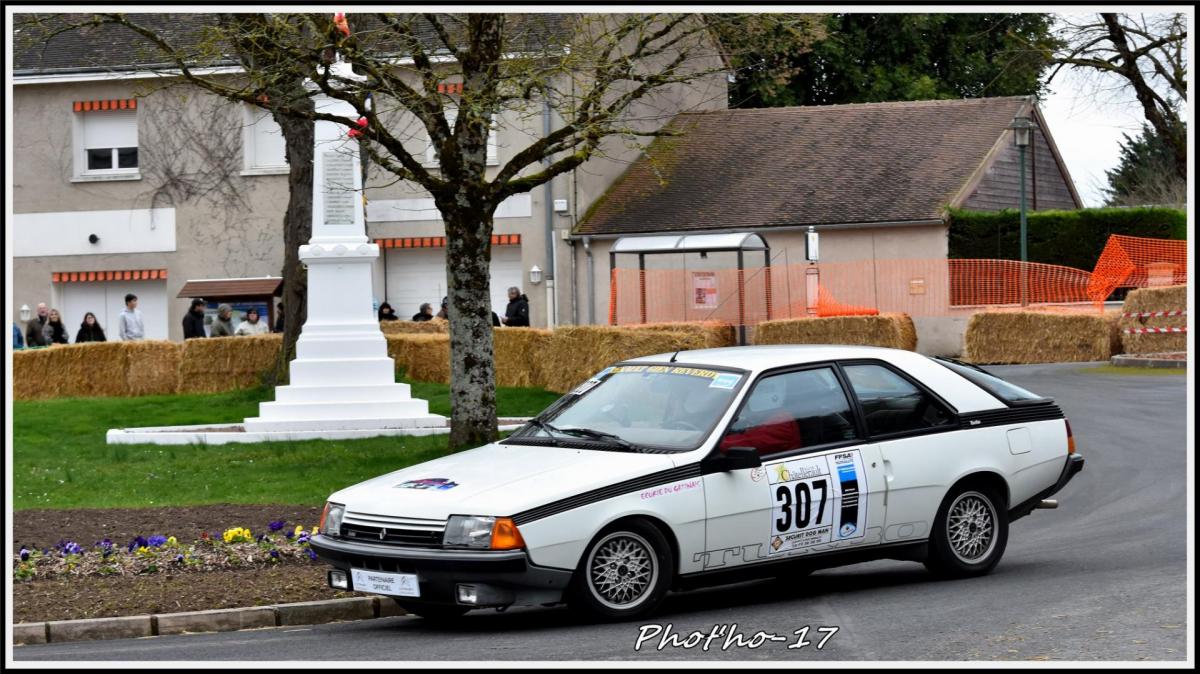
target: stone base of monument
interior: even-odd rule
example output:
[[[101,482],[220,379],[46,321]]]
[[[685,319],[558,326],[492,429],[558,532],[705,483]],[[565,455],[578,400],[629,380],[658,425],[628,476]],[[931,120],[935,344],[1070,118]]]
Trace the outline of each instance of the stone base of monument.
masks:
[[[439,425],[420,426],[307,430],[299,429],[251,431],[243,424],[222,424],[116,429],[110,429],[106,435],[106,444],[138,444],[183,445],[200,444],[217,445],[231,443],[252,443],[272,441],[297,441],[318,439],[335,440],[357,439],[386,436],[422,436],[448,434],[450,430],[449,422],[443,417],[436,417],[442,421]],[[500,432],[514,431],[528,421],[528,418],[502,418],[498,420]]]

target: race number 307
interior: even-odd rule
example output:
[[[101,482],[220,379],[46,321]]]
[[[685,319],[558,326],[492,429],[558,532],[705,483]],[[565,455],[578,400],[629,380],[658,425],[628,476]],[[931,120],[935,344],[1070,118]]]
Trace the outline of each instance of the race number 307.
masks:
[[[775,520],[776,531],[781,533],[796,529],[803,529],[813,525],[823,524],[828,500],[828,485],[826,479],[821,478],[810,481],[798,481],[790,485],[784,484],[777,486],[775,494],[779,513]]]

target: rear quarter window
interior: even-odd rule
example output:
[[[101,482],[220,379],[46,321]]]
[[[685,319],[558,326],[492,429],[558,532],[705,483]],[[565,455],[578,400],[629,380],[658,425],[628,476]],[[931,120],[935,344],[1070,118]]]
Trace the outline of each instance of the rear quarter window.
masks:
[[[945,358],[930,358],[935,362],[953,371],[993,396],[1010,405],[1030,404],[1050,401],[1050,399],[1038,395],[995,376],[977,367],[954,360]]]

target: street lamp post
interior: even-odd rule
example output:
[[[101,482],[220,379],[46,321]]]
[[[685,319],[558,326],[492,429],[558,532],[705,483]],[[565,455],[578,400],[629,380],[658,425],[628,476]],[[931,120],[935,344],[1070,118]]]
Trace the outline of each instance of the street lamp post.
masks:
[[[1020,172],[1019,170],[1020,190],[1020,258],[1022,262],[1020,276],[1020,304],[1025,307],[1028,303],[1028,267],[1026,200],[1026,150],[1030,144],[1032,135],[1033,125],[1028,117],[1021,116],[1013,119],[1013,123],[1009,128],[1013,130],[1014,142],[1019,151]]]

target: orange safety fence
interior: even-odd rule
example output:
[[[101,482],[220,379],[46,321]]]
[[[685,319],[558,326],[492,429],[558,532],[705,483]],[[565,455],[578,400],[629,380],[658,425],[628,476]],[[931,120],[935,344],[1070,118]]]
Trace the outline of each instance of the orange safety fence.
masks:
[[[1187,242],[1183,240],[1169,240],[1145,238],[1111,234],[1093,272],[1088,287],[1088,293],[1093,302],[1101,303],[1116,289],[1122,287],[1154,287],[1187,284]]]

